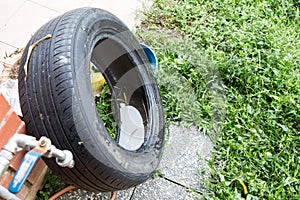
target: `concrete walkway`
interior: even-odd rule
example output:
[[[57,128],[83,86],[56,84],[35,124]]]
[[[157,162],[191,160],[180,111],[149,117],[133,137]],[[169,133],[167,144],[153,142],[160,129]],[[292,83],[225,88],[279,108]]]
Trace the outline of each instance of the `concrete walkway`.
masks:
[[[136,11],[151,6],[151,1],[147,0],[1,0],[0,3],[0,62],[4,62],[4,56],[13,53],[18,48],[25,47],[32,35],[45,23],[51,19],[70,10],[81,7],[98,7],[109,11],[118,17],[132,30],[138,22],[136,18]],[[2,69],[0,68],[0,74]]]
[[[200,172],[205,168],[200,159],[210,158],[213,150],[213,145],[209,138],[200,133],[194,128],[187,128],[171,125],[168,132],[167,141],[161,164],[159,168],[160,176],[132,189],[118,192],[116,199],[132,200],[164,200],[197,199],[197,194],[203,192],[203,176],[207,176],[206,172],[200,176]],[[136,18],[136,11],[150,6],[152,1],[146,0],[53,0],[49,1],[45,0],[0,0],[0,76],[3,68],[2,64],[6,61],[5,56],[11,54],[18,48],[25,47],[31,36],[38,28],[51,19],[69,10],[80,7],[86,7],[86,6],[103,8],[111,12],[120,18],[132,30],[138,22]],[[60,197],[60,199],[109,199],[110,194],[92,193],[77,189]]]

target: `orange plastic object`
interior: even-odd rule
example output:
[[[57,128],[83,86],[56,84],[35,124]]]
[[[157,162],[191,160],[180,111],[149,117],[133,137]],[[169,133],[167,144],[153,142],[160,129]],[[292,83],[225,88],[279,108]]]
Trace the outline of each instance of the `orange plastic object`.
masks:
[[[6,144],[10,137],[12,137],[15,133],[26,134],[25,124],[16,114],[11,108],[6,100],[0,92],[0,149]],[[26,182],[19,193],[17,195],[20,199],[33,200],[37,191],[39,190],[43,182],[47,169],[47,167],[41,159],[38,162],[29,176]],[[0,184],[7,188],[12,179],[14,173],[17,169],[23,157],[26,152],[22,151],[17,153],[10,162],[10,166],[6,173],[2,176],[0,180]]]

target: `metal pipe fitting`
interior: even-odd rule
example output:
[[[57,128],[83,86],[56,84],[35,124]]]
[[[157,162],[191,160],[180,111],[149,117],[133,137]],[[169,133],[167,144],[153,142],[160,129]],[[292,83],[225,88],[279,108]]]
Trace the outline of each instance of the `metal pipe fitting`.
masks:
[[[64,167],[73,168],[75,163],[74,164],[73,155],[69,150],[63,150],[62,152],[65,156],[66,157],[62,160],[60,160],[57,156],[56,160],[57,164],[62,167]]]
[[[12,160],[13,154],[13,153],[9,151],[2,149],[0,152],[0,178],[1,178],[8,168],[10,163],[11,158]]]
[[[59,159],[60,160],[64,160],[66,156],[63,151],[58,149],[53,145],[50,146],[50,151],[44,154],[44,157],[51,158],[51,157],[55,157]]]
[[[0,194],[1,198],[8,200],[20,200],[18,197],[10,192],[4,187],[0,185]]]
[[[23,149],[29,150],[36,146],[37,142],[37,141],[35,137],[23,134],[19,134],[17,133],[13,135],[3,147],[2,149],[8,150],[14,154],[18,151],[20,151]]]
[[[20,191],[20,190],[37,161],[43,156],[50,158],[52,157],[56,157],[56,161],[59,166],[72,168],[74,165],[73,154],[68,150],[62,150],[58,149],[53,145],[51,145],[51,140],[46,137],[41,137],[38,142],[35,137],[23,134],[14,134],[2,148],[0,152],[0,178],[2,177],[9,167],[10,161],[15,153],[24,149],[29,151],[24,157],[9,187],[9,190],[1,186],[0,187],[0,197],[6,199],[19,200],[16,196],[12,194]]]
[[[74,167],[74,165],[73,154],[68,150],[62,150],[58,149],[53,145],[50,146],[50,151],[44,154],[43,156],[48,158],[55,157],[56,157],[56,162],[59,166],[63,167],[67,167],[70,168]]]

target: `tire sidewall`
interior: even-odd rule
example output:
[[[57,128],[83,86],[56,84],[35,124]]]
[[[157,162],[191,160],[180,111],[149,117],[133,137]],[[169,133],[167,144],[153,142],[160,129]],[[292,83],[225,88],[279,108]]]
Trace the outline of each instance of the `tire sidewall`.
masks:
[[[73,111],[73,119],[75,123],[83,117],[84,123],[88,129],[77,132],[81,141],[79,141],[94,158],[102,162],[106,162],[108,166],[124,173],[131,174],[150,175],[157,167],[162,153],[163,137],[163,133],[164,129],[162,108],[155,81],[149,69],[149,62],[145,60],[145,55],[140,51],[142,49],[136,39],[123,23],[116,18],[108,17],[105,12],[96,12],[92,15],[88,15],[78,25],[76,33],[74,33],[72,50],[73,54],[71,58],[75,77],[73,77],[74,83],[74,90],[73,100],[74,104]],[[149,106],[148,116],[149,120],[147,130],[148,137],[142,148],[137,151],[128,151],[119,146],[109,135],[103,123],[98,114],[92,93],[89,64],[91,57],[91,53],[97,42],[105,38],[109,38],[116,41],[128,52],[133,52],[132,57],[132,61],[136,63],[141,78],[145,84],[144,89],[147,94],[147,98]],[[79,124],[77,130],[81,129]]]

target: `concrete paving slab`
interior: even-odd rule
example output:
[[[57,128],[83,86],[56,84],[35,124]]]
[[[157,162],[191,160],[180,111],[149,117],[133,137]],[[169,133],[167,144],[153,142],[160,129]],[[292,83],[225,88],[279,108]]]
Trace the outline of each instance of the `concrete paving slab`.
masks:
[[[87,7],[94,1],[92,0],[54,0],[50,0],[52,1],[46,0],[29,0],[32,2],[36,4],[52,10],[62,13],[66,12],[70,10],[82,7]],[[102,0],[97,0],[100,1]]]
[[[129,27],[132,31],[139,22],[139,18],[135,15],[138,10],[145,9],[149,8],[152,4],[152,0],[121,0],[104,0],[98,1],[100,0],[94,0],[90,5],[90,7],[96,7],[101,8],[107,10],[118,17],[119,18]]]
[[[86,199],[97,200],[109,200],[111,196],[111,193],[98,193],[88,192],[80,189],[77,189],[70,191],[67,193],[66,193],[58,198],[56,199],[59,200],[82,200]],[[131,197],[133,193],[134,189],[130,189],[128,190],[118,191],[117,195],[115,199],[116,200],[129,200]]]
[[[0,2],[0,12],[1,10],[0,19],[0,30],[4,28],[11,18],[18,13],[18,10],[23,6],[26,1],[27,0],[11,0],[7,1],[3,0],[1,1]]]
[[[59,15],[70,10],[81,7],[96,7],[108,10],[109,11],[118,17],[132,30],[134,29],[135,25],[139,23],[139,18],[136,17],[136,11],[150,6],[152,1],[150,0],[63,0],[65,1],[57,0],[10,0],[6,1],[2,0],[0,3],[0,43],[7,44],[7,45],[0,45],[0,58],[4,58],[5,51],[14,52],[8,46],[22,48],[27,44],[32,34],[46,22]]]
[[[192,188],[198,191],[203,189],[203,177],[198,173],[206,167],[204,163],[199,159],[199,155],[203,159],[207,159],[211,158],[213,150],[213,144],[209,137],[200,133],[195,127],[188,128],[175,125],[170,125],[169,130],[167,141],[161,163],[159,167],[159,170],[165,177],[185,186]]]
[[[137,187],[131,199],[132,200],[191,200],[195,199],[192,193],[186,190],[186,189],[175,184],[165,180],[161,178],[157,179],[155,179],[149,180],[145,183]]]
[[[13,15],[6,24],[6,25],[0,32],[0,41],[1,41],[13,46],[22,48],[26,46],[27,43],[30,39],[33,34],[44,24],[51,19],[59,15],[60,13],[38,5],[28,1],[18,10],[17,14]]]
[[[14,47],[9,45],[2,42],[0,42],[0,65],[3,61],[4,63],[6,59],[4,58],[6,57],[13,53],[17,48]],[[1,69],[0,71],[2,71]]]

